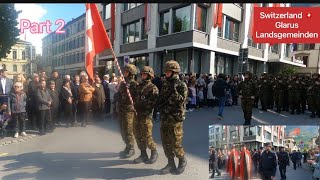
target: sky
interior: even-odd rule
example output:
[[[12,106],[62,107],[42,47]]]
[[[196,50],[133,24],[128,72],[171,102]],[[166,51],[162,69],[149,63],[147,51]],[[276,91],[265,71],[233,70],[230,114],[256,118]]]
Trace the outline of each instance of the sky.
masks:
[[[59,4],[50,3],[52,4],[34,3],[30,3],[26,4],[20,3],[15,3],[16,10],[21,10],[23,11],[19,14],[18,21],[19,22],[18,29],[22,28],[21,27],[22,23],[20,25],[21,19],[26,19],[30,21],[30,23],[36,23],[38,24],[42,22],[50,21],[51,25],[51,31],[54,31],[60,26],[55,24],[58,19],[63,19],[66,24],[74,18],[76,18],[84,13],[85,13],[85,4],[73,4],[69,3]],[[26,36],[26,41],[33,43],[36,47],[36,54],[42,54],[42,38],[47,35],[46,28],[44,28],[42,34],[41,32],[32,34],[28,28],[25,33],[20,35],[20,39],[24,40]]]

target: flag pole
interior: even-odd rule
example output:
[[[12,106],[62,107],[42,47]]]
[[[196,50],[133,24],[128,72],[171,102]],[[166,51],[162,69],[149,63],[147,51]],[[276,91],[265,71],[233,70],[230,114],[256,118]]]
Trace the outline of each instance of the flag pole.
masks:
[[[132,106],[133,106],[133,110],[137,116],[137,113],[134,107],[134,103],[130,92],[126,84],[127,84],[125,80],[124,80],[124,76],[122,72],[119,64],[114,51],[112,47],[111,46],[111,51],[114,58],[114,60],[116,64],[121,77],[122,78],[123,78],[122,82],[123,81],[124,82],[126,89],[128,95]]]

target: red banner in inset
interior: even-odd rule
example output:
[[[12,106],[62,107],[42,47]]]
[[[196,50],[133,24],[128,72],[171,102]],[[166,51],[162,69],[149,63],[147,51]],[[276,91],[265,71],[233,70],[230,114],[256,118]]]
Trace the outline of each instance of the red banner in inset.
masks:
[[[269,43],[273,44],[282,43],[320,43],[320,7],[254,7],[254,16],[253,39],[255,43]]]

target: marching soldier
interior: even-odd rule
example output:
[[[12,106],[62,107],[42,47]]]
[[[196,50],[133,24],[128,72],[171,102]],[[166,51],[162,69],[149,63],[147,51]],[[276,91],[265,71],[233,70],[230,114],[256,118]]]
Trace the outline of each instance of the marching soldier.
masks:
[[[289,112],[289,100],[288,93],[289,95],[288,90],[289,79],[288,76],[285,75],[283,78],[283,82],[286,88],[285,87],[284,94],[284,111]]]
[[[286,86],[284,80],[283,82],[283,77],[280,75],[278,75],[277,78],[277,80],[274,86],[274,94],[276,106],[277,110],[275,111],[279,113],[281,112],[281,110],[285,111],[285,94]]]
[[[244,144],[242,146],[242,150],[240,156],[240,180],[247,180],[251,179],[252,166],[251,159],[251,155],[250,153],[246,148]]]
[[[270,97],[270,90],[271,92],[270,88],[271,84],[270,84],[268,79],[267,78],[267,74],[265,73],[261,76],[260,81],[261,79],[259,86],[259,92],[261,104],[262,107],[261,110],[266,111],[267,111],[267,108]]]
[[[177,174],[183,173],[187,164],[184,150],[182,146],[183,132],[183,122],[185,119],[185,113],[186,101],[188,92],[187,87],[185,83],[179,79],[180,66],[176,61],[171,60],[166,63],[164,70],[166,75],[166,79],[163,83],[160,93],[159,103],[158,105],[160,110],[161,118],[161,125],[160,129],[162,144],[165,154],[168,159],[168,164],[159,172],[162,174],[174,173],[175,170]],[[179,164],[177,169],[174,159],[175,155],[179,160]]]
[[[254,102],[255,97],[256,95],[257,89],[256,85],[252,79],[251,80],[252,74],[248,71],[244,73],[245,80],[240,83],[238,89],[241,101],[241,106],[244,113],[244,117],[245,121],[244,125],[249,125],[251,124],[252,114],[252,110]]]
[[[307,82],[306,84],[307,79],[306,76],[302,75],[299,78],[299,80],[301,84],[300,89],[301,87],[300,92],[301,90],[300,95],[301,95],[300,99],[301,97],[301,103],[300,101],[301,107],[301,111],[303,115],[306,109],[307,93]]]
[[[252,107],[257,108],[259,107],[258,103],[259,105],[259,93],[256,93],[254,102],[254,106]],[[253,79],[253,80],[256,84],[258,87],[261,83],[261,80],[258,79],[258,76],[255,75]]]
[[[286,178],[286,167],[290,165],[289,156],[288,152],[286,152],[284,151],[284,147],[280,147],[280,152],[278,152],[277,157],[278,157],[278,161],[279,169],[281,177],[281,180],[285,180]]]
[[[289,96],[289,100],[291,112],[291,114],[295,114],[295,110],[297,114],[300,114],[301,112],[300,104],[301,98],[300,89],[301,91],[301,84],[299,80],[297,79],[297,75],[292,75],[291,78],[292,79],[290,83],[289,84],[288,88]]]
[[[135,108],[137,112],[137,116],[134,122],[135,137],[138,146],[141,151],[141,155],[133,161],[137,164],[143,162],[151,164],[155,163],[158,157],[158,154],[156,149],[156,145],[152,137],[152,126],[153,128],[152,118],[153,110],[159,95],[158,89],[152,82],[151,84],[151,79],[154,78],[154,72],[152,68],[146,65],[140,72],[141,74],[142,82],[138,85],[136,93]],[[147,150],[146,152],[147,146],[151,151],[151,156],[149,160],[148,159]]]
[[[312,89],[312,94],[314,98],[314,106],[313,110],[314,114],[316,114],[319,118],[320,116],[320,77],[318,74],[318,78],[316,80]]]
[[[268,77],[268,80],[270,85],[267,92],[268,94],[268,98],[269,96],[267,103],[267,109],[273,109],[274,105],[274,97],[273,93],[274,95],[273,88],[271,88],[275,85],[275,81],[274,76],[270,74]]]
[[[319,74],[315,73],[312,75],[312,79],[309,81],[308,85],[309,83],[308,92],[307,90],[308,100],[308,105],[310,106],[309,109],[312,113],[310,117],[313,118],[316,116],[317,110],[316,111],[317,107],[317,100],[316,102],[317,94],[317,87],[316,83],[318,78],[319,80]]]
[[[126,145],[126,146],[124,150],[120,152],[120,157],[123,158],[129,158],[135,154],[134,146],[133,122],[134,121],[135,115],[134,107],[132,106],[130,98],[127,92],[127,87],[133,99],[135,96],[136,89],[138,84],[135,80],[135,76],[137,73],[137,67],[132,64],[127,64],[125,67],[124,78],[125,76],[125,82],[122,81],[119,87],[119,102],[118,106],[119,110],[119,114],[118,112],[119,117],[121,133],[122,138]]]

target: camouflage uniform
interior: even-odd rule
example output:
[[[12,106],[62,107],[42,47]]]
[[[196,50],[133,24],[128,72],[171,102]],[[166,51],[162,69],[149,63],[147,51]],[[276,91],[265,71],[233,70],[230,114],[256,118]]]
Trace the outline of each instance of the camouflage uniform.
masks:
[[[124,151],[120,152],[120,156],[123,158],[128,158],[134,155],[134,132],[133,123],[135,116],[135,112],[127,92],[127,88],[128,88],[133,99],[134,99],[136,93],[136,89],[138,84],[135,80],[134,77],[137,73],[137,69],[134,65],[130,64],[127,64],[124,70],[129,72],[129,76],[125,78],[125,82],[121,82],[120,86],[119,87],[119,100],[118,105],[119,113],[118,113],[120,124],[121,134],[122,138],[126,145],[126,147]]]
[[[319,85],[316,84],[320,77],[318,74],[313,74],[312,76],[312,80],[310,80],[308,91],[308,102],[310,106],[310,108],[309,108],[312,113],[310,117],[315,117],[316,113],[317,113],[319,117],[319,112],[320,114],[319,105],[319,92],[320,90]]]
[[[285,97],[286,85],[281,75],[278,75],[277,80],[274,86],[274,92],[275,102],[277,110],[276,112],[280,113],[282,111],[280,110],[285,110],[284,107],[285,103],[284,100],[285,102]]]
[[[270,85],[267,92],[269,99],[268,97],[267,104],[267,109],[273,109],[274,103],[274,95],[273,88],[272,88],[275,84],[275,80],[273,76],[274,75],[269,75],[268,80]]]
[[[152,116],[154,107],[159,96],[159,91],[157,87],[150,80],[154,77],[154,73],[151,67],[146,66],[139,72],[148,74],[148,78],[144,80],[138,85],[136,93],[135,102],[135,108],[137,112],[137,116],[134,122],[134,133],[136,141],[138,146],[141,151],[141,155],[136,159],[135,158],[134,163],[148,162],[152,164],[157,160],[158,154],[156,149],[156,145],[152,137],[152,126],[153,128]],[[150,161],[148,161],[148,156],[146,151],[147,147],[151,150],[151,154]]]
[[[306,79],[308,79],[304,76],[300,76],[299,79],[299,80],[301,84],[300,91],[301,91],[300,95],[301,95],[300,101],[301,99],[300,103],[301,107],[301,112],[304,113],[306,109],[307,95],[307,86]]]
[[[260,80],[261,78],[259,86],[259,95],[261,103],[262,109],[266,111],[267,110],[268,102],[270,98],[271,89],[271,85],[267,78],[267,76],[265,73],[261,76]]]
[[[292,79],[289,84],[288,86],[289,100],[291,112],[291,114],[294,114],[296,110],[297,115],[298,114],[302,113],[301,112],[300,104],[301,100],[301,84],[297,78],[297,76],[296,75],[292,75]]]
[[[175,60],[171,60],[166,63],[164,72],[172,72],[171,77],[166,77],[165,81],[164,81],[160,92],[159,105],[161,121],[161,125],[160,130],[163,149],[165,154],[168,159],[168,163],[165,168],[161,169],[161,174],[166,174],[175,170],[175,168],[178,174],[183,172],[186,165],[185,153],[182,146],[183,134],[183,122],[185,119],[185,114],[186,102],[188,91],[187,87],[185,83],[179,79],[178,73],[180,72],[180,66]],[[179,160],[179,165],[177,170],[174,161],[175,155]]]
[[[286,88],[285,87],[284,94],[284,103],[283,108],[284,106],[284,111],[287,111],[288,113],[289,109],[289,98],[288,94],[289,94],[288,92],[289,78],[286,76],[285,75],[283,79],[285,80],[283,82]]]
[[[239,94],[239,95],[243,96],[241,98],[241,106],[244,113],[244,117],[245,121],[244,125],[249,125],[251,124],[252,114],[252,110],[254,102],[254,97],[256,96],[257,90],[257,86],[255,82],[251,79],[252,76],[250,72],[246,72],[245,74],[249,74],[249,78],[240,83],[238,88]]]
[[[258,108],[259,100],[259,93],[256,93],[255,99],[254,102],[254,106],[252,107]],[[257,78],[259,77],[255,76],[253,80],[257,85],[258,86],[263,82]]]

